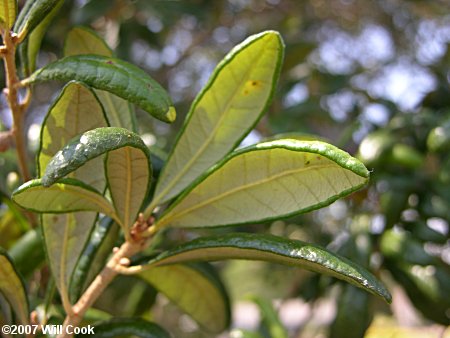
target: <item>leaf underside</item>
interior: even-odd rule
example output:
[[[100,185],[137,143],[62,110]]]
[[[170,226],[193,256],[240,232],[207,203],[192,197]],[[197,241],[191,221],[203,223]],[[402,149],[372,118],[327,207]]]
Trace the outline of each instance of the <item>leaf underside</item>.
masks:
[[[15,191],[12,196],[13,201],[22,207],[29,210],[40,213],[64,213],[80,211],[91,211],[103,213],[117,220],[117,216],[113,207],[106,198],[103,197],[100,193],[82,182],[75,179],[66,178],[55,184],[49,187],[44,187],[40,179],[32,180],[24,184]]]
[[[24,325],[28,324],[28,313],[29,313],[27,296],[23,280],[18,274],[14,266],[12,261],[6,252],[0,248],[0,292],[7,301],[14,311],[20,323]]]
[[[280,35],[276,32],[269,31],[252,36],[233,49],[216,68],[209,81],[193,103],[183,128],[163,171],[160,177],[155,193],[155,204],[160,204],[176,196],[205,171],[236,147],[243,138],[254,126],[270,102],[279,74],[284,48]]]
[[[259,234],[232,233],[216,237],[205,237],[194,240],[162,253],[157,257],[149,262],[147,266],[150,270],[154,267],[191,262],[204,261],[214,261],[228,259],[260,260],[305,268],[312,271],[329,275],[341,279],[350,283],[382,298],[390,304],[391,296],[386,288],[370,272],[354,263],[327,250],[316,245],[269,235]]]
[[[16,0],[1,0],[0,3],[0,27],[5,27],[6,29],[10,29],[13,25],[16,18],[17,12],[17,5]]]
[[[108,153],[106,163],[108,184],[111,196],[119,217],[122,221],[125,234],[127,234],[137,217],[137,215],[147,194],[151,176],[151,169],[148,154],[139,148],[128,147],[124,147],[115,150]]]
[[[234,152],[202,177],[183,193],[161,217],[155,225],[159,228],[166,226],[177,227],[199,227],[232,225],[265,221],[310,211],[328,205],[336,200],[360,188],[367,183],[369,174],[363,164],[343,151],[329,144],[318,141],[279,140],[260,144]]]
[[[82,133],[97,127],[106,127],[108,124],[102,107],[92,90],[81,83],[75,82],[69,82],[63,89],[60,95],[50,109],[43,123],[40,148],[38,155],[38,174],[44,172],[51,158],[74,137]],[[96,212],[77,212],[77,213],[54,215],[42,215],[41,220],[47,255],[58,288],[63,298],[64,302],[68,302],[68,286],[78,260],[88,239],[97,217]],[[100,191],[104,191],[106,184],[103,158],[99,157],[69,175]]]
[[[203,327],[211,332],[222,332],[229,324],[230,316],[229,301],[223,287],[217,278],[200,264],[190,265],[175,264],[165,266],[153,267],[139,274],[138,276],[151,284],[158,290],[187,313]]]

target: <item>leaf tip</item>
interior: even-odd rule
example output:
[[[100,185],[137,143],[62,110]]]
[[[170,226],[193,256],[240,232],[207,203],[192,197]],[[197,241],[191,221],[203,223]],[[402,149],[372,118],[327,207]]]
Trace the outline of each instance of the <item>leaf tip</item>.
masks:
[[[171,123],[175,121],[176,117],[176,111],[174,107],[172,106],[171,105],[166,113],[166,117],[168,121],[169,122]]]

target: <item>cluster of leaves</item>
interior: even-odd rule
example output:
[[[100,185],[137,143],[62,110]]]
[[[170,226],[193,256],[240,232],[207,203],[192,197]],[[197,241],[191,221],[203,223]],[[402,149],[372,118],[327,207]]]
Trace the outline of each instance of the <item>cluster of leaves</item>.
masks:
[[[194,101],[182,129],[161,173],[153,177],[149,150],[137,133],[132,103],[163,122],[173,122],[176,114],[168,94],[157,82],[137,67],[113,57],[113,53],[95,33],[85,28],[77,27],[70,31],[65,42],[64,57],[36,70],[36,55],[47,24],[57,12],[62,1],[51,1],[27,1],[14,25],[15,11],[1,12],[2,24],[17,31],[20,42],[22,71],[26,77],[19,84],[27,87],[39,82],[54,80],[68,82],[50,108],[42,125],[37,162],[37,179],[25,183],[13,193],[12,200],[22,208],[42,214],[40,221],[48,263],[65,312],[69,314],[89,284],[102,268],[115,245],[144,239],[145,244],[169,228],[190,228],[228,226],[267,221],[310,211],[326,206],[366,185],[369,173],[362,163],[345,152],[325,142],[289,138],[264,142],[242,149],[235,149],[257,122],[270,103],[279,75],[285,47],[278,32],[270,31],[251,36],[231,51],[216,68],[210,79]],[[304,268],[337,277],[389,301],[390,294],[380,282],[365,269],[330,251],[316,245],[264,234],[228,233],[226,235],[201,237],[161,252],[153,246],[144,251],[138,262],[122,271],[127,274],[134,274],[167,296],[201,325],[211,332],[221,332],[229,326],[230,310],[227,293],[213,267],[203,262],[227,259],[262,260]],[[18,323],[29,323],[29,304],[43,303],[39,315],[47,316],[54,292],[51,283],[45,300],[35,299],[31,302],[9,255],[1,251],[1,321],[12,321],[15,314]],[[167,334],[153,323],[127,320],[100,324],[99,331],[106,335],[116,332],[163,337]],[[27,275],[39,265],[35,262],[26,266],[17,266]],[[28,254],[32,247],[28,241],[21,245]],[[21,256],[17,247],[11,251],[11,256]],[[16,1],[3,1],[4,9]],[[147,225],[136,232],[136,225]]]

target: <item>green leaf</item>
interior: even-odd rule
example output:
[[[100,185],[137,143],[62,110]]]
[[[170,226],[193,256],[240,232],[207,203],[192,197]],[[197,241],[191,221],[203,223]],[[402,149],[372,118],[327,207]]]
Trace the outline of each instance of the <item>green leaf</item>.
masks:
[[[66,38],[64,48],[64,56],[78,55],[83,54],[91,54],[100,55],[108,57],[113,57],[113,52],[102,39],[93,31],[85,27],[75,27],[70,30]],[[117,96],[105,91],[97,90],[96,92],[106,111],[111,126],[122,127],[131,130],[136,130],[135,115],[132,105],[127,101]]]
[[[64,51],[63,49],[64,56],[68,56],[84,54],[88,54],[101,55],[107,57],[113,57],[113,52],[102,38],[97,35],[94,31],[86,27],[79,26],[71,29],[67,35],[64,45]]]
[[[34,29],[28,36],[25,41],[22,42],[19,47],[19,53],[21,61],[23,74],[28,77],[36,68],[36,61],[40,48],[42,40],[46,32],[48,27],[53,19],[59,11],[65,1],[62,0],[57,2],[50,12],[45,17]]]
[[[8,251],[9,254],[14,261],[18,272],[26,278],[28,276],[36,269],[41,266],[42,266],[45,261],[45,255],[43,243],[42,236],[40,229],[32,229],[23,235]],[[30,259],[31,256],[34,259]]]
[[[390,303],[391,297],[384,285],[376,279],[373,275],[363,268],[350,261],[316,245],[269,235],[257,234],[234,233],[213,237],[205,237],[194,240],[162,253],[147,264],[148,268],[181,263],[201,261],[214,261],[228,259],[262,260],[282,264],[301,267],[316,272],[329,275],[341,279],[383,298]]]
[[[42,214],[41,221],[44,237],[45,245],[52,273],[55,279],[56,285],[61,295],[62,301],[66,310],[70,303],[69,296],[69,287],[73,271],[82,252],[85,244],[89,238],[90,232],[97,218],[97,214],[92,212],[78,212],[74,213],[52,214]]]
[[[47,167],[44,175],[42,179],[43,185],[48,186],[52,185],[58,180],[76,170],[91,160],[110,151],[126,147],[136,148],[142,151],[149,159],[149,151],[142,140],[138,135],[123,128],[111,127],[105,128],[98,128],[86,132],[78,136],[71,141],[51,159]]]
[[[8,250],[19,238],[24,233],[31,228],[31,227],[27,220],[24,216],[22,211],[13,203],[9,197],[0,192],[0,206],[1,204],[0,213],[0,246]],[[7,174],[8,170],[9,169],[5,168]]]
[[[314,210],[330,204],[336,200],[351,193],[365,185],[368,180],[369,173],[362,163],[345,152],[329,144],[318,141],[301,141],[288,139],[263,143],[243,149],[231,154],[202,177],[178,198],[156,223],[157,229],[165,226],[180,227],[199,227],[232,225],[276,219]]]
[[[268,332],[271,337],[284,338],[288,338],[288,334],[281,321],[276,310],[275,309],[271,301],[263,298],[254,296],[255,297],[251,297],[251,300],[258,305],[262,319],[261,321],[262,326],[265,330],[264,331]]]
[[[42,23],[52,10],[56,7],[60,6],[59,2],[63,4],[64,0],[27,0],[24,6],[20,12],[16,22],[14,26],[14,31],[20,35],[25,36],[35,29],[38,25]]]
[[[107,126],[108,124],[102,107],[92,90],[85,85],[78,82],[69,82],[64,88],[50,109],[43,123],[40,140],[41,140],[38,156],[38,169],[39,175],[43,172],[54,155],[75,136],[94,128]],[[80,212],[71,214],[59,215],[43,215],[41,221],[47,254],[56,283],[64,304],[68,306],[69,302],[68,293],[69,285],[73,271],[86,244],[97,217],[96,212]],[[104,173],[104,160],[99,157],[73,172],[71,176],[100,191],[104,191],[106,184],[106,179]]]
[[[338,297],[338,310],[335,319],[330,328],[330,338],[339,338],[343,337],[354,338],[365,337],[364,334],[370,324],[372,317],[370,311],[371,307],[369,295],[361,290],[347,284],[344,289],[340,293]],[[349,328],[353,328],[350,331]]]
[[[114,319],[96,324],[93,329],[95,333],[95,337],[102,338],[110,338],[135,336],[145,338],[170,338],[170,335],[166,331],[156,324],[140,319],[135,318],[131,319]],[[92,337],[92,335],[77,335],[77,338],[86,337]]]
[[[13,25],[16,18],[17,12],[17,1],[15,0],[1,0],[0,5],[0,27],[4,27],[4,28],[9,30]]]
[[[122,221],[123,231],[127,237],[130,229],[137,217],[137,215],[148,192],[151,175],[151,169],[148,149],[141,146],[138,148],[127,146],[109,152],[107,158],[106,165],[106,169],[108,184],[112,199],[118,214]]]
[[[26,325],[29,323],[29,309],[27,295],[26,297],[25,285],[21,277],[17,272],[11,259],[5,251],[0,247],[0,292],[5,298],[13,309],[17,317],[21,324]]]
[[[44,172],[49,162],[54,155],[72,139],[80,134],[95,128],[108,126],[108,122],[106,118],[102,107],[92,90],[85,85],[79,82],[71,81],[62,90],[60,95],[53,104],[44,120],[41,130],[40,143],[40,147],[38,155],[38,171],[40,175]],[[103,160],[99,159],[96,163],[86,170],[80,170],[73,176],[101,191],[105,188],[105,182],[103,166]]]
[[[284,47],[280,35],[273,31],[268,31],[250,37],[231,51],[216,68],[209,81],[197,97],[192,106],[179,137],[159,180],[155,193],[155,200],[151,206],[155,206],[176,196],[205,171],[235,148],[246,135],[255,125],[270,102],[279,76]]]
[[[75,179],[67,178],[59,180],[61,181],[49,187],[42,186],[41,179],[32,180],[24,184],[15,191],[12,196],[13,201],[24,208],[35,212],[44,213],[67,213],[79,211],[93,211],[106,214],[118,221],[118,218],[112,205],[99,192],[82,182]]]
[[[203,327],[209,331],[217,333],[222,331],[229,325],[230,315],[229,301],[226,292],[217,275],[213,273],[212,267],[198,264],[192,265],[173,264],[175,265],[151,267],[138,275],[158,290],[163,293],[173,302],[189,315]]]
[[[71,302],[75,302],[81,295],[88,283],[92,281],[95,276],[105,264],[107,258],[112,251],[114,245],[117,239],[119,227],[110,217],[103,217],[97,224],[90,235],[89,240],[80,257],[74,270],[70,281],[69,298]]]
[[[176,116],[176,112],[168,95],[162,87],[146,73],[137,67],[121,60],[113,58],[95,55],[78,55],[74,56],[69,56],[51,63],[35,72],[28,78],[22,81],[23,85],[50,80],[59,80],[64,81],[77,80],[85,83],[94,88],[110,92],[122,98],[134,103],[155,117],[165,122],[173,122]]]
[[[109,151],[106,163],[108,183],[111,196],[125,234],[127,235],[129,229],[133,223],[145,197],[148,191],[151,174],[151,168],[149,158],[149,151],[139,136],[123,128],[111,127],[107,128],[98,128],[87,132],[74,139],[51,160],[42,179],[43,185],[49,186],[61,178],[73,172],[91,160]]]

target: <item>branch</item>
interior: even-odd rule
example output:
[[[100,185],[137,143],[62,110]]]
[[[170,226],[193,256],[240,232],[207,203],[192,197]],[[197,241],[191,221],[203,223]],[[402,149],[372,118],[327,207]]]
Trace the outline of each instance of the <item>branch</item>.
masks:
[[[16,34],[9,31],[2,31],[4,46],[2,50],[2,54],[4,61],[6,77],[6,83],[7,87],[4,90],[8,104],[11,110],[13,118],[13,124],[11,131],[15,141],[17,155],[19,168],[22,177],[25,182],[31,179],[28,167],[26,142],[23,128],[24,120],[24,109],[26,105],[24,106],[20,103],[17,89],[19,81],[17,74],[15,59],[17,38]]]
[[[70,325],[76,327],[80,324],[86,311],[88,310],[117,275],[123,271],[130,263],[129,258],[145,249],[149,241],[147,237],[142,237],[141,233],[147,230],[148,222],[143,217],[141,213],[130,231],[130,239],[123,243],[120,248],[115,248],[113,255],[101,272],[99,273],[78,301],[67,314],[67,316],[63,324],[62,334],[57,338],[67,338],[71,336],[66,333],[66,328]]]

